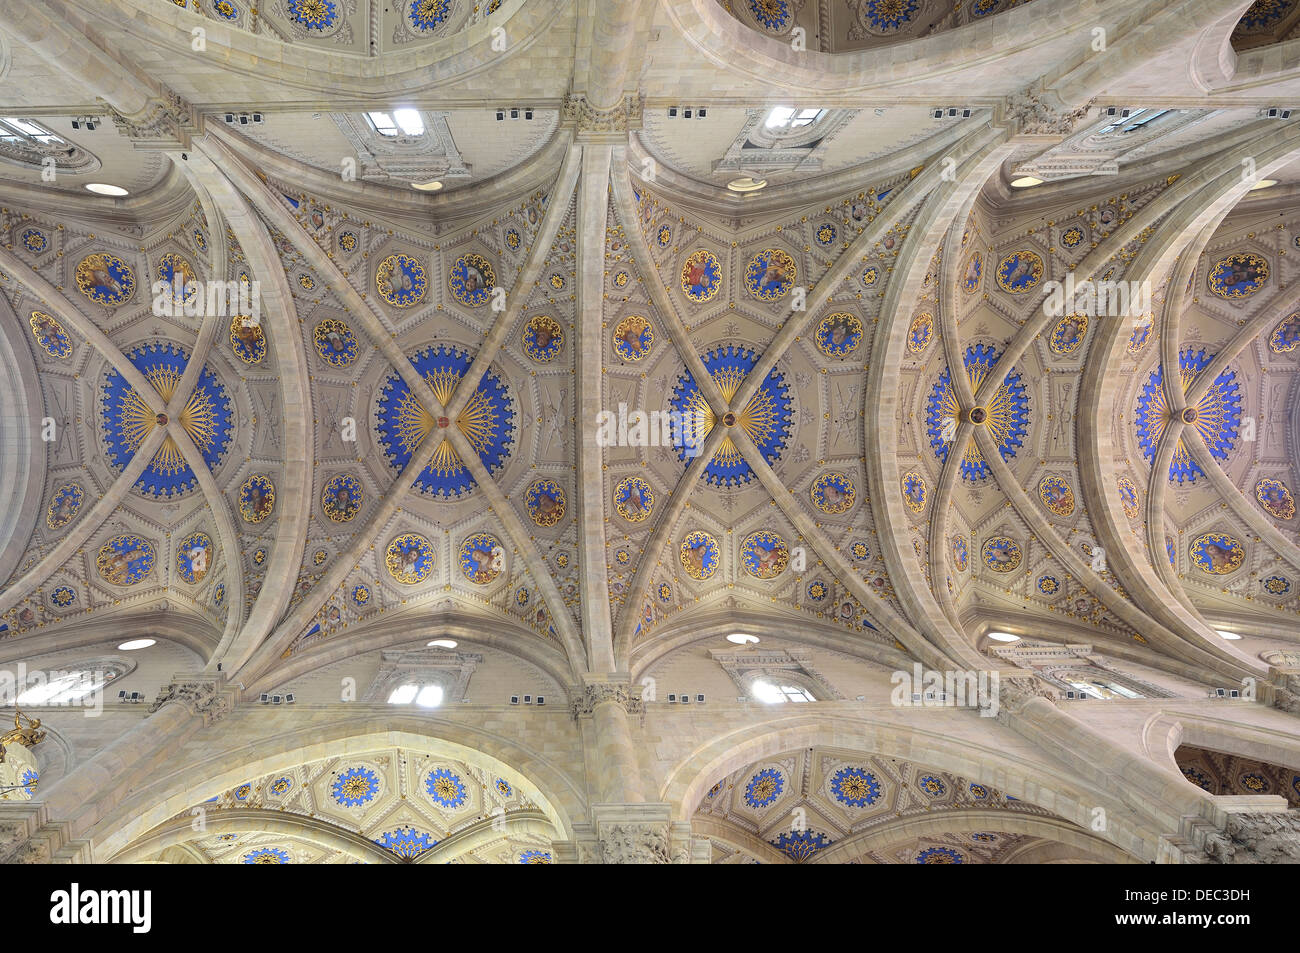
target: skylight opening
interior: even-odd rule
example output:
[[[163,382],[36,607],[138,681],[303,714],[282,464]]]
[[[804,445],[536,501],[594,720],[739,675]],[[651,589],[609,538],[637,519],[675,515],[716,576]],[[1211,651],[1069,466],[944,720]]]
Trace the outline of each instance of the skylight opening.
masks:
[[[765,127],[769,129],[797,128],[810,125],[820,118],[824,110],[816,108],[773,107],[765,121]]]
[[[386,112],[367,112],[366,115],[371,124],[380,135],[390,137],[398,135],[399,129],[392,116]]]
[[[410,137],[424,134],[425,128],[419,111],[414,109],[399,109],[394,112],[393,117],[401,131]]]
[[[815,698],[805,689],[789,685],[779,685],[763,680],[753,682],[752,693],[756,699],[766,704],[777,704],[789,702],[796,703],[814,702]]]
[[[414,684],[404,684],[393,690],[390,694],[387,703],[399,705],[408,704],[414,700],[419,690],[419,686]]]
[[[427,685],[422,688],[416,698],[416,704],[422,707],[429,708],[436,707],[440,705],[443,699],[443,690],[440,686],[434,685]]]
[[[7,141],[29,141],[43,144],[62,143],[63,139],[36,123],[16,117],[4,117],[0,122],[0,140]]]
[[[425,132],[425,127],[419,110],[405,108],[389,112],[367,112],[366,116],[376,132],[385,137],[395,137],[400,135],[419,136]]]

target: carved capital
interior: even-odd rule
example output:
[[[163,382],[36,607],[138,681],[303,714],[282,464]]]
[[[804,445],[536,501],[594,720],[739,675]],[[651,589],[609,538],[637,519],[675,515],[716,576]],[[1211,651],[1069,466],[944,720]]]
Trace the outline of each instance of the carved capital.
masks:
[[[595,109],[582,94],[571,94],[565,97],[562,113],[562,122],[576,126],[579,138],[587,139],[606,138],[624,140],[629,130],[639,128],[642,120],[642,104],[638,96],[628,95],[617,105],[609,109]]]
[[[619,822],[602,825],[599,842],[600,862],[608,864],[666,864],[671,862],[669,851],[669,832],[667,823],[643,822]]]
[[[109,108],[111,119],[120,132],[130,140],[135,149],[166,150],[189,149],[192,135],[201,132],[201,118],[184,99],[169,90],[165,90],[162,98],[151,99],[148,106],[138,113],[127,116]]]
[[[1088,113],[1093,101],[1073,109],[1069,109],[1049,104],[1041,91],[1025,89],[1007,98],[1001,111],[1002,122],[1011,125],[1017,134],[1029,136],[1065,136],[1071,134]]]
[[[594,681],[585,683],[581,690],[575,690],[571,695],[571,711],[575,718],[591,716],[599,705],[607,703],[617,704],[629,714],[639,714],[644,712],[644,704],[639,695],[635,694],[627,682],[607,681]]]
[[[1193,863],[1220,864],[1300,864],[1300,811],[1291,810],[1277,813],[1235,813],[1229,815],[1223,830],[1210,833],[1205,840],[1202,857],[1191,853],[1188,859]]]
[[[175,679],[163,688],[148,709],[151,714],[170,704],[182,704],[193,714],[202,717],[205,726],[215,723],[225,717],[234,707],[233,693],[224,689],[224,677],[195,676]]]
[[[1017,713],[1034,700],[1040,698],[1056,705],[1059,699],[1059,694],[1036,676],[1000,677],[998,699],[999,705],[998,720],[1004,724],[1009,716]]]

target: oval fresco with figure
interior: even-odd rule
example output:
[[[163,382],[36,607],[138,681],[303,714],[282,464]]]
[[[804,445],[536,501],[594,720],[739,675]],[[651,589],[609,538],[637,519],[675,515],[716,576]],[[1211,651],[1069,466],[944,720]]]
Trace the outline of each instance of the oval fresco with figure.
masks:
[[[124,534],[111,539],[101,547],[96,559],[96,567],[101,577],[107,582],[116,586],[128,586],[137,584],[152,571],[156,559],[153,545],[139,536],[132,534]]]
[[[130,266],[121,259],[105,253],[96,253],[87,256],[80,261],[75,270],[74,280],[79,290],[92,302],[107,306],[121,305],[130,299],[134,293],[136,281],[134,273]]]
[[[813,505],[828,515],[837,515],[848,511],[854,504],[856,493],[854,481],[846,474],[835,472],[821,474],[814,481],[809,492]]]
[[[828,357],[843,357],[853,352],[859,345],[863,337],[863,326],[861,320],[854,314],[847,312],[835,312],[823,318],[814,333],[814,341],[818,349]]]
[[[982,548],[981,554],[987,567],[996,572],[1010,572],[1014,570],[1020,565],[1022,558],[1022,552],[1018,544],[1007,536],[996,536],[987,539]]]
[[[525,354],[536,363],[548,363],[560,354],[564,341],[564,332],[560,324],[553,318],[548,315],[537,315],[530,319],[524,329],[522,340]]]
[[[453,264],[448,279],[448,287],[454,299],[461,304],[473,307],[481,305],[487,302],[496,284],[495,274],[491,264],[483,256],[476,254],[461,255]]]
[[[337,368],[348,367],[356,358],[359,348],[356,337],[345,322],[335,319],[326,319],[318,324],[313,331],[313,345],[320,359],[330,366]]]
[[[1241,566],[1245,558],[1245,549],[1241,541],[1229,534],[1220,532],[1213,532],[1200,535],[1191,544],[1189,554],[1194,565],[1203,572],[1214,575],[1221,575],[1233,572]]]
[[[650,353],[655,337],[653,327],[648,318],[640,315],[628,315],[621,319],[616,326],[613,333],[613,345],[615,352],[620,359],[631,362],[639,361]]]
[[[563,518],[566,506],[566,493],[554,480],[543,479],[534,481],[525,491],[524,502],[530,518],[539,526],[547,527],[554,526]]]
[[[54,317],[43,311],[33,310],[30,316],[30,326],[37,344],[51,356],[60,359],[65,359],[72,354],[71,338],[60,323]]]
[[[204,532],[195,532],[186,537],[177,545],[177,572],[185,582],[192,584],[200,582],[206,575],[211,565],[213,557],[213,546],[211,538]]]
[[[331,478],[324,486],[321,496],[322,511],[332,522],[348,522],[356,515],[364,499],[364,491],[360,480],[351,473],[342,473]]]
[[[458,552],[458,563],[465,578],[477,585],[486,585],[499,576],[505,567],[505,551],[497,537],[490,533],[481,532],[469,536],[462,542]]]
[[[1261,256],[1253,253],[1239,253],[1221,259],[1209,270],[1208,283],[1211,292],[1220,298],[1240,300],[1254,295],[1267,282],[1270,272],[1268,261]]]
[[[58,529],[69,524],[76,516],[85,498],[85,492],[82,486],[76,483],[64,483],[54,491],[46,513],[46,524],[51,529]]]
[[[1015,294],[1025,293],[1037,285],[1042,278],[1044,271],[1044,263],[1039,255],[1029,250],[1021,250],[1007,256],[1000,261],[995,277],[998,285],[1004,291]]]
[[[768,301],[778,300],[786,294],[795,283],[798,269],[792,257],[784,250],[768,248],[751,257],[745,272],[745,286],[749,293],[761,300]]]
[[[1296,510],[1294,499],[1289,489],[1281,480],[1266,478],[1258,481],[1255,488],[1256,499],[1265,510],[1272,516],[1281,520],[1290,520],[1295,516]]]
[[[377,268],[375,278],[377,292],[382,300],[392,306],[400,308],[409,308],[422,301],[427,289],[427,275],[424,267],[416,257],[400,254],[391,254],[382,259]]]
[[[704,531],[693,531],[684,538],[680,546],[679,553],[680,561],[683,568],[691,578],[698,580],[708,579],[716,572],[720,558],[720,551],[717,539]]]
[[[741,546],[740,554],[742,564],[748,574],[756,578],[765,579],[775,578],[785,569],[789,561],[789,550],[785,542],[778,534],[768,531],[758,531],[747,536]]]
[[[687,298],[696,303],[704,303],[713,299],[718,293],[721,283],[721,266],[716,256],[711,252],[701,249],[688,256],[681,269],[681,287]]]
[[[435,559],[434,551],[429,541],[422,535],[408,532],[395,537],[389,544],[386,550],[384,563],[391,577],[400,584],[412,584],[420,582],[428,578],[432,571]]]
[[[613,493],[613,500],[616,510],[621,517],[629,522],[642,522],[652,513],[654,505],[654,494],[650,484],[637,475],[623,478],[617,485]]]

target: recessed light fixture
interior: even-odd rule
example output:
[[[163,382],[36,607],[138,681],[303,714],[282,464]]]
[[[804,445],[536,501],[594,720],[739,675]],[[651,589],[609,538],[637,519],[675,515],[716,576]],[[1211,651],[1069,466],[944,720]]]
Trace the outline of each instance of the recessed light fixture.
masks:
[[[435,639],[427,643],[427,647],[438,647],[451,649],[457,647],[458,643],[454,640],[448,639]]]
[[[437,191],[443,189],[443,183],[438,180],[433,180],[425,183],[412,183],[412,187],[418,190],[425,191]]]
[[[1230,632],[1223,630],[1216,630],[1218,635],[1219,635],[1226,640],[1239,640],[1243,637],[1239,634]]]
[[[1010,633],[994,631],[988,633],[988,637],[993,640],[1001,642],[1012,642],[1019,641],[1020,637]]]
[[[119,645],[118,649],[122,651],[129,651],[143,649],[155,645],[157,640],[146,638],[141,638],[127,641]]]
[[[1278,184],[1278,180],[1270,179],[1262,179],[1250,187],[1250,191],[1253,191],[1265,189],[1272,187]]]
[[[757,179],[747,176],[733,180],[727,184],[727,188],[733,192],[742,193],[754,192],[766,187],[767,183],[766,179]]]
[[[108,196],[117,197],[125,196],[129,194],[128,190],[115,185],[100,183],[89,183],[84,186],[87,190],[97,194]]]
[[[1029,188],[1043,184],[1043,180],[1033,176],[1025,176],[1012,180],[1009,184],[1014,188]]]
[[[740,645],[749,644],[755,644],[760,641],[759,637],[750,634],[734,633],[726,636],[727,641]]]

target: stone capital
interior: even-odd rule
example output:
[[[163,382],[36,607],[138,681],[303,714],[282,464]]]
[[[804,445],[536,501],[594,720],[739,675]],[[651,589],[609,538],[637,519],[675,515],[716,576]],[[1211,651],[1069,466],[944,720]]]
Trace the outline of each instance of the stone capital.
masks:
[[[1002,123],[1011,126],[1015,134],[1023,136],[1061,137],[1070,135],[1086,117],[1092,105],[1091,101],[1079,107],[1069,108],[1059,103],[1056,97],[1042,90],[1027,88],[1007,97],[999,111],[999,118]]]
[[[644,710],[644,704],[639,696],[639,692],[634,691],[628,681],[591,679],[585,682],[583,686],[572,693],[570,706],[574,717],[590,717],[599,705],[610,703],[616,704],[629,714],[641,714]]]
[[[562,120],[565,124],[575,126],[578,138],[585,140],[626,141],[628,131],[641,127],[643,107],[639,97],[629,94],[616,106],[606,109],[598,109],[592,106],[584,94],[568,94],[563,102]]]
[[[225,675],[178,675],[162,689],[147,710],[153,713],[170,704],[181,704],[194,715],[201,717],[205,726],[215,723],[225,717],[234,707],[236,695],[235,691],[225,688]]]

